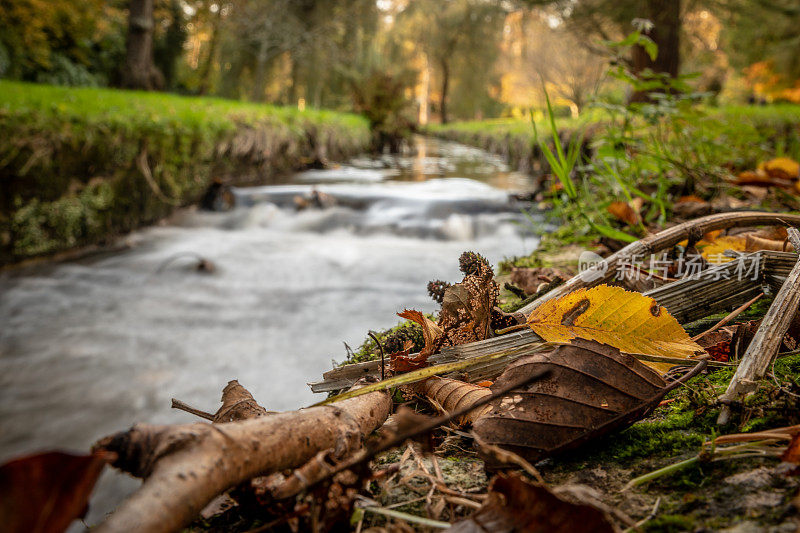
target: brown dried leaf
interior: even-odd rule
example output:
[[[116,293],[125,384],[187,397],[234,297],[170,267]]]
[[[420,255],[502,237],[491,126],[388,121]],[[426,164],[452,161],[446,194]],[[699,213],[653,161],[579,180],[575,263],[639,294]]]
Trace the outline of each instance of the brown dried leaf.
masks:
[[[712,360],[724,362],[728,362],[730,358],[732,346],[732,342],[739,325],[733,325],[731,326],[726,326],[707,334],[705,334],[697,340],[698,344],[703,347],[710,356]]]
[[[800,465],[800,433],[794,435],[792,439],[784,452],[781,456],[781,461],[786,462],[792,463],[796,465]]]
[[[412,341],[407,340],[402,351],[389,354],[389,365],[392,371],[396,373],[402,373],[420,369],[428,366],[426,354],[424,357],[419,354],[415,357],[410,357],[410,353],[414,345]]]
[[[265,408],[261,407],[255,400],[249,391],[239,384],[237,380],[232,380],[226,386],[223,391],[221,400],[223,404],[215,414],[213,422],[218,423],[230,422],[259,417],[268,414]]]
[[[489,489],[489,500],[469,518],[455,523],[449,530],[454,533],[484,533],[490,531],[494,533],[531,532],[564,533],[613,533],[617,530],[606,514],[599,509],[586,503],[573,503],[552,492],[544,485],[530,483],[517,474],[500,475],[494,478]]]
[[[64,531],[76,519],[85,515],[90,494],[105,464],[114,460],[115,454],[103,451],[97,451],[90,455],[76,455],[59,452],[50,452],[17,458],[0,466],[0,528],[7,533],[47,533]]]
[[[419,311],[406,309],[402,313],[398,313],[398,316],[412,321],[418,324],[422,327],[425,346],[419,355],[426,357],[432,354],[436,351],[439,341],[444,331],[434,322]],[[447,292],[445,292],[445,299],[447,296]]]
[[[419,391],[428,398],[443,408],[447,414],[473,404],[477,400],[492,395],[491,391],[485,387],[453,379],[437,377],[433,377],[424,381],[418,385]],[[471,411],[455,422],[460,425],[471,424],[482,415],[492,409],[487,405]]]
[[[525,357],[511,364],[496,381],[492,389],[500,388],[544,367],[550,369],[549,375],[491,404],[492,410],[473,424],[473,431],[484,441],[510,450],[532,462],[633,423],[658,403],[665,390],[666,382],[659,374],[636,359],[610,346],[577,338],[569,345],[560,346],[551,352]]]
[[[491,267],[484,263],[478,263],[477,268],[477,273],[466,275],[461,283],[449,287],[445,292],[438,324],[444,332],[441,345],[450,346],[487,339],[492,336],[491,318],[492,310],[497,304],[499,288],[494,280],[494,275]]]

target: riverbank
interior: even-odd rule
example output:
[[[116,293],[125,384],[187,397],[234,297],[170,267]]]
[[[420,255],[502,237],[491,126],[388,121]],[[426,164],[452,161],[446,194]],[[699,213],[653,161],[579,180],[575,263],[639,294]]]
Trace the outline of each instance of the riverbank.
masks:
[[[796,157],[800,151],[800,106],[789,104],[764,106],[730,106],[702,111],[697,115],[699,128],[688,132],[695,141],[704,137],[724,143],[726,150],[719,155],[711,154],[719,159],[719,163],[734,163],[737,167],[749,168],[776,152],[790,152]],[[522,172],[543,173],[548,172],[549,168],[537,144],[535,135],[529,119],[504,118],[490,120],[455,122],[447,124],[431,124],[427,126],[426,133],[479,148],[503,157],[511,167]],[[575,119],[561,119],[557,121],[562,139],[568,139],[575,131],[584,130],[587,144],[591,146],[594,135],[602,131],[603,122],[608,117],[596,112],[591,114],[591,122]],[[537,123],[538,133],[549,140],[550,132],[546,123]],[[737,156],[731,160],[726,158],[738,152]]]
[[[370,141],[369,123],[361,117],[343,113],[286,108],[217,99],[92,88],[69,88],[0,81],[0,260],[0,264],[96,243],[165,217],[177,207],[195,203],[215,178],[234,185],[269,183],[282,173],[346,158],[366,149]]]

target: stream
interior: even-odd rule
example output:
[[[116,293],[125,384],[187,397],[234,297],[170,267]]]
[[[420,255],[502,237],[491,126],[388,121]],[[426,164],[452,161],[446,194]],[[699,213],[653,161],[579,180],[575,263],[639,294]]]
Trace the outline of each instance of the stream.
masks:
[[[205,411],[216,412],[223,386],[237,378],[267,410],[290,410],[321,400],[305,386],[346,356],[344,342],[356,349],[369,330],[393,326],[404,308],[433,312],[437,305],[427,296],[426,283],[433,278],[459,282],[458,255],[465,250],[476,250],[495,264],[505,257],[530,253],[538,243],[532,227],[508,192],[529,190],[533,180],[510,170],[501,160],[482,151],[457,144],[419,137],[407,156],[359,157],[338,168],[300,172],[275,185],[233,190],[237,208],[226,212],[182,211],[164,223],[128,235],[129,249],[67,262],[36,265],[0,273],[0,463],[21,454],[56,448],[85,453],[95,440],[141,421],[158,424],[196,422],[192,415],[169,408],[173,396]],[[95,524],[139,483],[108,468],[97,487],[86,523]],[[316,189],[332,206],[297,210],[296,197],[309,197]],[[215,264],[213,273],[196,271],[198,255]]]

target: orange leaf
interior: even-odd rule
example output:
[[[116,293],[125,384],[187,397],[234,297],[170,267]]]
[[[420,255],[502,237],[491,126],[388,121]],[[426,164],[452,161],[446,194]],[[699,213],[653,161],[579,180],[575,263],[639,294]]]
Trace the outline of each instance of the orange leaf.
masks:
[[[59,452],[49,452],[17,458],[0,466],[0,523],[5,533],[46,533],[63,531],[76,519],[85,515],[90,494],[105,464],[116,459],[116,454],[99,450],[91,455],[76,455]]]
[[[715,264],[725,263],[734,260],[724,255],[725,250],[745,251],[747,239],[741,235],[736,236],[723,236],[715,239],[703,247],[701,254],[704,259],[710,263]]]
[[[691,203],[706,203],[706,201],[696,195],[690,195],[686,196],[682,196],[677,200],[676,204]]]
[[[763,170],[771,178],[787,180],[797,180],[800,176],[800,164],[796,161],[790,158],[784,157],[780,157],[771,160],[759,165],[759,170]]]
[[[608,212],[616,219],[632,226],[640,223],[641,219],[638,212],[634,210],[632,206],[625,202],[619,201],[614,201],[607,208]]]
[[[422,327],[425,346],[419,355],[426,357],[434,352],[436,347],[436,343],[443,334],[443,330],[434,322],[419,311],[406,309],[403,313],[398,313],[398,316],[412,321],[418,324]]]

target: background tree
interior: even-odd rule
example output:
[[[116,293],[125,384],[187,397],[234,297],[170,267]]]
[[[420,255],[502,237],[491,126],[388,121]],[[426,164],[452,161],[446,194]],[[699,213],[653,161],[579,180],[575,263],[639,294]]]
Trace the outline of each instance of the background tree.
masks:
[[[497,56],[505,13],[499,3],[483,0],[415,0],[406,6],[397,17],[397,30],[419,49],[436,72],[439,80],[439,113],[442,124],[448,122],[448,102],[457,62],[462,59],[461,83],[466,86],[470,85],[469,75],[484,76],[492,70],[492,63]],[[462,63],[466,57],[468,64]]]
[[[122,7],[116,1],[88,0],[82,3],[80,9],[76,9],[74,2],[67,0],[0,0],[0,77],[67,85],[104,85],[114,81],[113,73],[124,50],[124,39],[120,38],[123,30],[124,14]]]
[[[130,0],[129,7],[128,28],[126,46],[126,56],[121,75],[121,79],[123,87],[148,90],[161,89],[164,85],[163,75],[155,65],[153,51],[153,39],[155,22],[154,17],[154,0]]]
[[[553,27],[551,10],[534,9],[520,9],[508,17],[504,34],[502,67],[503,73],[503,97],[505,101],[523,107],[544,105],[543,83],[556,102],[568,102],[573,115],[577,115],[587,104],[600,87],[607,64],[605,57],[592,52],[586,44],[562,24]]]
[[[658,54],[655,59],[651,58],[645,49],[638,45],[633,47],[629,60],[632,72],[641,73],[648,70],[674,77],[680,72],[680,39],[682,19],[682,0],[523,0],[530,6],[548,6],[554,8],[559,19],[592,50],[599,51],[591,41],[600,39],[608,41],[617,40],[635,30],[634,20],[649,21],[653,24],[640,25],[643,34],[653,40],[658,47]],[[645,95],[633,94],[632,99],[641,99]]]

